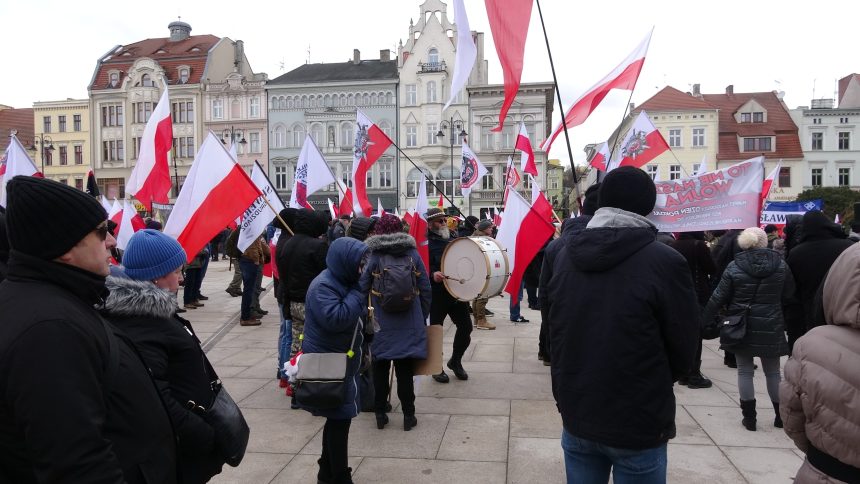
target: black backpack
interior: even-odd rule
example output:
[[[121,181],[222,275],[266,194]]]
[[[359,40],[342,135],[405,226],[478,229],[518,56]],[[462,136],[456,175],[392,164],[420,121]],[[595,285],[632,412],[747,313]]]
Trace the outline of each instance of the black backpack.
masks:
[[[379,256],[378,272],[372,272],[373,280],[371,290],[371,295],[375,296],[381,309],[389,313],[403,312],[410,309],[414,300],[420,293],[417,286],[417,278],[419,273],[411,256],[383,254]]]
[[[238,227],[234,230],[233,230],[227,238],[225,245],[225,251],[229,257],[235,259],[239,259],[242,254],[237,247],[239,234],[240,231]]]

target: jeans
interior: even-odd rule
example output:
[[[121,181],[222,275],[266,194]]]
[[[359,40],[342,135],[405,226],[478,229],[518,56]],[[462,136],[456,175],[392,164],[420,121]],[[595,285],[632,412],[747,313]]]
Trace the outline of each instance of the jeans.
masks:
[[[754,358],[750,356],[735,355],[738,367],[738,384],[740,400],[755,400],[755,393],[753,381],[754,369]],[[779,387],[781,378],[780,371],[780,357],[760,357],[762,368],[766,378],[767,391],[772,402],[779,403]]]
[[[253,297],[252,302],[252,309],[257,311],[261,311],[261,309],[259,301],[259,297],[262,290],[262,283],[263,275],[262,264],[258,268],[257,276],[254,282],[254,291],[252,294]]]
[[[255,289],[255,282],[259,266],[249,259],[242,257],[239,261],[242,275],[243,285],[240,316],[242,320],[249,320],[251,311],[253,296]]]
[[[667,475],[667,444],[655,448],[638,450],[615,448],[576,437],[563,430],[561,443],[564,454],[567,484],[608,484],[610,471],[612,471],[614,484],[665,484]]]
[[[515,321],[519,320],[521,316],[521,311],[520,302],[523,296],[523,285],[521,281],[518,296],[516,299],[512,297],[510,299],[509,310],[510,308],[510,320]]]
[[[287,317],[289,314],[289,307],[286,313],[283,304],[278,304],[281,317],[281,321],[278,340],[278,378],[287,378],[287,375],[283,373],[284,364],[290,357],[290,348],[292,344],[292,321]]]

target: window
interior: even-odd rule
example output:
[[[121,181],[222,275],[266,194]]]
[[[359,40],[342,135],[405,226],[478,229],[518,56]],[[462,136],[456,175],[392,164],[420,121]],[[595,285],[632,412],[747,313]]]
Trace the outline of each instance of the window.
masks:
[[[851,185],[850,180],[850,168],[846,167],[842,167],[838,169],[838,186],[842,187],[846,187]]]
[[[669,170],[669,179],[672,180],[680,179],[681,177],[681,165],[670,165]]]
[[[435,81],[429,81],[426,88],[427,92],[426,98],[425,102],[429,103],[436,102],[436,85]]]
[[[109,83],[110,87],[115,87],[118,85],[119,77],[119,73],[117,72],[111,72],[109,75]]]
[[[646,165],[645,168],[646,173],[653,179],[651,180],[656,180],[657,178],[659,167],[656,165]]]
[[[73,116],[73,127],[74,131],[78,132],[81,131],[81,115],[77,114]]]
[[[823,150],[823,132],[811,133],[811,150]]]
[[[850,132],[838,132],[838,150],[850,150]]]
[[[150,76],[147,74],[143,74],[141,78],[141,85],[144,87],[153,87],[153,83]]]
[[[176,124],[193,123],[194,118],[193,111],[193,102],[191,101],[172,102],[172,122]]]
[[[194,158],[194,137],[182,137],[176,138],[176,136],[173,140],[173,147],[174,153],[177,157],[182,158]]]
[[[46,133],[51,133],[52,125],[51,117],[49,116],[44,116],[43,119],[43,132]]]
[[[781,167],[778,176],[778,186],[780,187],[787,188],[791,187],[791,167]]]
[[[849,120],[849,118],[847,117],[840,117],[840,124],[847,124]]]
[[[515,135],[514,130],[515,126],[511,120],[507,120],[502,130],[501,136],[502,138],[502,149],[513,149],[515,141]]]
[[[439,57],[438,50],[435,48],[431,48],[428,53],[428,63],[435,64],[439,62]]]
[[[439,170],[436,183],[442,190],[444,194],[448,196],[461,195],[459,175],[460,175],[458,171],[449,167],[444,167]]]
[[[677,148],[682,146],[681,129],[669,129],[669,140],[668,140],[670,148]]]
[[[525,123],[528,137],[532,146],[535,147],[536,145],[536,141],[535,134],[536,124],[528,121]]]
[[[491,126],[481,126],[481,146],[482,150],[487,151],[492,151],[494,148],[494,134],[491,130]]]
[[[81,178],[76,178],[75,181],[75,188],[81,191],[83,191],[84,190],[83,185],[83,179]]]
[[[147,123],[152,113],[153,107],[153,102],[140,102],[138,103],[134,103],[132,104],[134,115],[134,123]]]
[[[747,123],[751,122],[751,113],[741,113],[741,123]]]
[[[813,124],[821,124],[822,120],[821,118],[813,118]]]
[[[437,137],[438,131],[436,123],[427,123],[427,145],[436,145],[439,141]]]
[[[59,149],[60,165],[68,165],[68,157],[67,146],[60,146]]]
[[[811,186],[816,187],[821,187],[823,179],[823,168],[812,168],[810,173],[811,175]]]
[[[744,138],[744,151],[771,151],[771,137],[762,137],[760,138]]]
[[[314,124],[311,129],[311,136],[318,147],[319,146],[323,146],[324,139],[323,126],[320,124]]]
[[[556,190],[560,188],[559,185],[559,181],[558,177],[554,176],[550,178],[550,189]]]
[[[179,193],[184,185],[186,178],[185,176],[174,176],[174,185],[172,189],[172,194],[173,198],[178,197]]]
[[[223,100],[219,99],[212,100],[212,119],[223,119]]]
[[[366,174],[366,178],[365,185],[368,188],[373,188],[374,186],[374,175],[373,177],[374,167],[372,166],[367,170]]]
[[[261,146],[260,132],[249,132],[249,153],[262,153]]]
[[[435,195],[435,189],[432,184],[433,178],[432,174],[426,170],[419,170],[417,167],[410,170],[407,176],[407,197],[417,197],[421,183],[425,183],[426,190],[428,197],[434,195]]]
[[[58,126],[59,132],[66,132],[66,117],[65,115],[61,115],[59,116],[58,117]]]
[[[75,145],[74,148],[74,163],[75,165],[79,165],[83,164],[83,149],[82,145]]]
[[[58,181],[63,184],[66,185],[68,185],[68,179],[66,178],[60,178]]]
[[[103,161],[122,161],[124,158],[123,140],[111,140],[103,142]]]
[[[294,125],[292,132],[292,142],[291,147],[300,147],[304,144],[305,134],[304,128],[300,125]]]
[[[102,127],[106,127],[123,126],[123,106],[118,104],[114,105],[106,105],[102,106]]]
[[[393,162],[389,161],[381,161],[377,163],[379,172],[379,188],[388,188],[392,187]]]
[[[188,68],[183,68],[179,70],[179,82],[180,84],[184,84],[188,82],[189,78],[189,73],[190,73]]]
[[[754,112],[753,115],[753,122],[756,123],[760,123],[764,122],[764,119],[763,112]]]
[[[487,174],[482,178],[481,183],[481,188],[484,190],[491,190],[495,189],[494,179],[493,175],[494,175],[495,166],[487,166]]]
[[[346,148],[353,148],[355,141],[355,137],[353,128],[351,123],[343,123],[340,128],[341,132],[340,146]]]
[[[417,105],[417,86],[414,84],[406,84],[406,106],[413,106]]]
[[[132,138],[133,146],[132,155],[132,159],[136,159],[140,156],[139,155],[142,137],[134,137]]]
[[[417,126],[406,126],[406,147],[417,147]]]
[[[705,147],[705,128],[693,128],[692,133],[693,133],[692,140],[692,147]]]
[[[253,97],[250,99],[249,110],[249,117],[254,118],[258,118],[260,114],[260,97]]]
[[[395,137],[394,131],[391,124],[387,120],[383,120],[379,122],[379,127],[388,138],[393,140]]]
[[[701,163],[694,163],[693,166],[692,173],[696,175],[701,167]]]
[[[279,190],[283,190],[287,189],[287,167],[284,165],[274,165],[274,180],[275,188]]]
[[[273,131],[273,135],[272,146],[275,148],[282,148],[286,146],[286,130],[284,126],[280,125],[275,127]]]
[[[352,166],[351,162],[347,163],[341,163],[341,179],[345,187],[352,188],[352,175],[351,177],[352,170]]]

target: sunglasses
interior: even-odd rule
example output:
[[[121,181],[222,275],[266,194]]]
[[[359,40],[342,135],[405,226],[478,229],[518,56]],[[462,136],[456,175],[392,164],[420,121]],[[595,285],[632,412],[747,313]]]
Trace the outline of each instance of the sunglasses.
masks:
[[[106,221],[95,228],[94,230],[100,239],[101,241],[105,241],[108,233],[108,225]]]

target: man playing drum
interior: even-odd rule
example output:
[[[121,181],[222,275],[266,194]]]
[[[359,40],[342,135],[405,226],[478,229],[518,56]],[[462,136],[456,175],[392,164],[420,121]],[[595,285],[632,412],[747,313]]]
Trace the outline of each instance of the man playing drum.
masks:
[[[488,300],[487,298],[477,298],[473,303],[473,314],[475,318],[475,326],[477,329],[488,330],[495,330],[497,327],[486,319],[487,314],[486,307]],[[472,235],[474,237],[492,237],[493,230],[495,227],[492,221],[484,219],[480,221],[476,224],[476,229]]]

